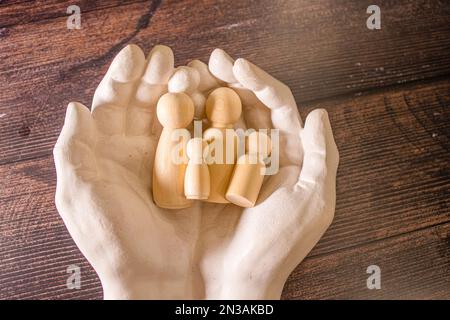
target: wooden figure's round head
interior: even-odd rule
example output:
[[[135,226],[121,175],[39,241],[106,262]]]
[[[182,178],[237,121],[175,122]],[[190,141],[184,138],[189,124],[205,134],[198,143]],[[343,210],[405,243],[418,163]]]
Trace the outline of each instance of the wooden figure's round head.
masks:
[[[174,128],[184,128],[188,126],[192,121],[194,116],[194,105],[190,97],[184,93],[165,93],[159,100],[157,104],[157,116],[159,120],[163,127]]]
[[[208,119],[211,123],[213,127],[230,127],[239,120],[242,110],[242,106],[241,101],[237,93],[233,90],[229,88],[225,87],[221,87],[212,91],[209,95],[206,102],[206,114]]]
[[[259,154],[261,158],[268,157],[271,153],[272,148],[271,144],[271,140],[268,135],[262,132],[261,132],[256,131],[251,133],[248,137],[247,148],[248,153],[251,154]]]

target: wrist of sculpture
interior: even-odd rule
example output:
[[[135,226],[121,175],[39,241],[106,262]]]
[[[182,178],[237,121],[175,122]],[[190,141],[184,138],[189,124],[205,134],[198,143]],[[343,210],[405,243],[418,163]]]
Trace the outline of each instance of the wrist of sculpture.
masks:
[[[106,279],[101,279],[104,297],[105,300],[160,300],[183,299],[192,299],[192,290],[177,282],[170,280],[163,280],[159,279],[151,280],[128,280]]]
[[[235,276],[231,278],[222,279],[220,285],[216,286],[216,289],[211,291],[207,296],[206,299],[229,300],[280,300],[285,281],[281,279],[272,279],[256,280],[249,277]]]
[[[160,297],[156,297],[152,284],[144,282],[119,281],[115,280],[108,280],[106,281],[102,281],[103,292],[105,300],[134,300],[153,299],[157,299]]]

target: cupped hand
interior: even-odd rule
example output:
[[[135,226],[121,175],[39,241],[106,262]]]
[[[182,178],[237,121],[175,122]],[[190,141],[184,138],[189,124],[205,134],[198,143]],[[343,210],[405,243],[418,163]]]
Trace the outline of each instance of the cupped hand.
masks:
[[[279,299],[285,282],[290,273],[303,259],[315,245],[331,223],[334,216],[336,174],[339,157],[326,110],[314,110],[309,114],[303,127],[294,97],[288,87],[245,59],[234,60],[222,50],[216,48],[209,59],[209,70],[219,81],[235,90],[240,96],[243,103],[243,118],[239,125],[242,129],[249,128],[258,129],[273,128],[279,131],[279,156],[280,168],[277,174],[267,177],[260,193],[256,206],[252,208],[240,208],[233,205],[203,205],[202,228],[200,235],[200,244],[204,249],[200,266],[206,280],[206,293],[208,297],[236,299]],[[220,278],[220,281],[207,280]]]
[[[174,68],[173,54],[170,48],[157,45],[150,53],[147,59],[139,47],[131,45],[124,48],[115,58],[97,89],[94,96],[91,110],[78,103],[69,103],[64,126],[54,149],[54,155],[57,173],[56,205],[74,241],[98,274],[103,286],[105,298],[193,298],[193,254],[198,234],[192,223],[201,215],[199,209],[195,207],[176,213],[158,208],[153,202],[151,195],[151,168],[160,129],[154,115],[156,100],[167,91],[167,84]]]
[[[278,129],[280,133],[280,168],[278,173],[266,179],[255,207],[246,209],[230,204],[226,205],[197,202],[190,208],[179,210],[164,210],[154,204],[151,191],[152,163],[161,128],[155,116],[156,101],[168,90],[168,82],[179,88],[180,81],[191,81],[174,73],[173,53],[167,46],[156,46],[146,59],[139,46],[130,45],[123,49],[114,60],[95,93],[91,110],[78,103],[69,103],[63,129],[54,149],[57,178],[56,205],[73,239],[99,275],[106,298],[219,298],[279,298],[283,285],[289,274],[318,241],[333,219],[335,203],[335,183],[338,155],[327,114],[323,109],[310,112],[303,129],[295,101],[289,88],[244,59],[239,59],[235,62],[223,51],[216,49],[210,57],[209,67],[197,60],[189,64],[200,76],[198,87],[189,89],[191,96],[205,94],[219,85],[227,85],[236,90],[242,99],[244,108],[240,127]]]

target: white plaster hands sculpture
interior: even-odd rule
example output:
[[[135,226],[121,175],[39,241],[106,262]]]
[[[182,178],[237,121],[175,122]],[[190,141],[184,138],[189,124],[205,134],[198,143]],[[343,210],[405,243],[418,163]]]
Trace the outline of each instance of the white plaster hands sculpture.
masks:
[[[163,46],[155,46],[147,60],[139,47],[131,45],[123,49],[115,59],[96,91],[91,111],[79,103],[69,104],[63,129],[54,149],[57,178],[56,205],[73,239],[99,275],[106,299],[229,299],[278,299],[289,274],[318,241],[333,219],[335,204],[335,183],[338,155],[327,114],[323,109],[310,112],[303,129],[293,96],[287,87],[245,60],[240,59],[235,62],[221,50],[214,50],[208,67],[219,81],[210,75],[206,66],[197,60],[188,65],[198,70],[201,77],[197,89],[189,89],[197,95],[225,82],[239,93],[244,105],[242,126],[265,129],[269,124],[280,130],[280,172],[265,181],[256,207],[245,209],[237,206],[196,202],[194,206],[183,210],[166,210],[156,207],[151,197],[152,161],[161,128],[155,120],[154,111],[157,99],[167,91],[167,84],[174,70],[172,50]]]

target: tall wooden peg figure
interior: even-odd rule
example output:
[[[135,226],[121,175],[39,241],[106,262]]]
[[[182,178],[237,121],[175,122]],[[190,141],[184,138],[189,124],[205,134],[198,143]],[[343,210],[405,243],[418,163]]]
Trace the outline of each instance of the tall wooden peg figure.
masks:
[[[163,127],[156,151],[153,169],[153,197],[155,202],[159,207],[171,209],[178,209],[188,207],[192,205],[192,201],[186,198],[184,192],[184,180],[187,163],[186,150],[186,145],[190,138],[190,134],[185,128],[190,124],[193,119],[194,113],[194,106],[192,101],[189,96],[184,93],[165,93],[159,100],[157,104],[157,117]]]
[[[232,126],[239,120],[242,110],[241,100],[235,91],[226,87],[220,87],[211,92],[206,101],[206,115],[211,125],[203,134],[204,139],[209,143],[209,154],[211,157],[208,161],[208,165],[210,176],[210,193],[209,197],[206,201],[216,203],[228,203],[229,201],[224,197],[233,171],[236,160],[237,146],[237,136]]]
[[[193,199],[204,200],[208,199],[210,192],[210,176],[208,167],[204,160],[204,154],[207,144],[202,138],[192,138],[187,145],[187,154],[189,161],[186,170],[184,184],[184,191],[187,199]]]
[[[242,207],[253,207],[255,204],[259,194],[263,181],[265,173],[265,165],[264,160],[270,155],[271,149],[271,140],[266,134],[259,132],[253,132],[248,136],[247,153],[239,158],[236,165],[235,170],[226,194],[226,197],[230,202]]]

